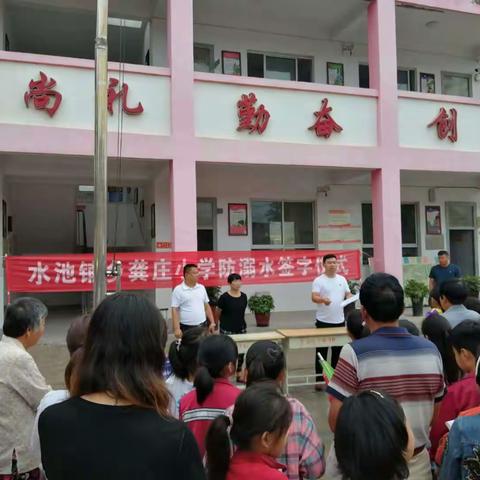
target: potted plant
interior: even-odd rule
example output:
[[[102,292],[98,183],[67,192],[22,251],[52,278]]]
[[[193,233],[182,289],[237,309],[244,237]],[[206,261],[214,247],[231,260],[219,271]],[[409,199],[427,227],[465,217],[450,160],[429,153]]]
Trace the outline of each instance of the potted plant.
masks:
[[[405,284],[405,296],[411,299],[412,306],[413,312],[413,316],[423,316],[423,304],[424,298],[429,294],[428,286],[424,283],[413,279],[409,279]]]
[[[207,294],[209,298],[209,304],[212,309],[212,311],[215,311],[221,291],[221,287],[217,286],[208,286],[210,287],[206,287]]]
[[[478,298],[480,293],[480,276],[469,275],[462,278],[469,292],[469,296],[473,297]]]
[[[275,308],[273,298],[270,294],[263,294],[257,293],[249,298],[248,302],[248,306],[251,311],[255,314],[256,322],[258,327],[265,327],[269,326],[270,316],[270,312]]]

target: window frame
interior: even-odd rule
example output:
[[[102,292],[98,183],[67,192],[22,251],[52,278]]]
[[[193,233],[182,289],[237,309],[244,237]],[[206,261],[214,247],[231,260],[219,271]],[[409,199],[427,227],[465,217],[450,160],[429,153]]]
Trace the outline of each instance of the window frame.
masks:
[[[210,58],[211,64],[209,68],[209,72],[207,73],[214,73],[215,71],[215,67],[212,71],[211,67],[215,62],[215,46],[212,44],[194,42],[194,48],[195,50],[195,47],[204,48],[208,49],[210,52]],[[193,59],[193,66],[195,70],[195,56]]]
[[[249,206],[251,214],[249,221],[249,226],[251,234],[250,242],[251,244],[251,250],[312,250],[316,249],[317,241],[316,216],[316,200],[306,199],[295,199],[295,200],[267,198],[255,198],[249,200]],[[282,218],[282,243],[278,245],[264,244],[253,244],[253,202],[281,202]],[[313,239],[313,244],[285,244],[284,234],[285,216],[285,203],[312,203],[312,217]]]
[[[451,95],[453,94],[445,93],[445,77],[448,76],[454,76],[466,79],[468,80],[468,88],[469,92],[468,96],[463,96],[461,97],[468,98],[472,98],[473,93],[472,76],[471,74],[465,73],[456,72],[448,71],[441,71],[441,88],[442,94],[447,95]]]
[[[399,71],[403,71],[408,73],[408,90],[406,91],[417,91],[417,68],[409,68],[405,67],[397,66],[397,77]],[[413,88],[411,82],[413,79],[414,83]],[[397,90],[398,88],[398,79],[397,81]]]
[[[249,53],[263,56],[263,70],[264,74],[263,78],[269,80],[276,80],[265,76],[267,72],[266,57],[293,59],[295,60],[295,80],[285,80],[288,81],[293,81],[298,82],[298,64],[298,60],[301,59],[310,60],[312,63],[312,73],[310,82],[305,83],[315,83],[315,70],[314,57],[306,55],[283,54],[279,53],[275,53],[253,50],[247,50],[247,75],[248,73],[248,55]]]

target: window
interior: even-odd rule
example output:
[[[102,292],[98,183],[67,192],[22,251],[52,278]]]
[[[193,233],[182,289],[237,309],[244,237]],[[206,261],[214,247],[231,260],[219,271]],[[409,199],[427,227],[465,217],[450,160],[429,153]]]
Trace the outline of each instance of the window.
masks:
[[[416,91],[416,70],[411,69],[397,68],[397,80],[398,90],[409,91]]]
[[[214,50],[213,45],[195,44],[194,47],[194,70],[200,72],[214,72]]]
[[[247,52],[247,66],[248,76],[254,77],[275,79],[280,80],[298,81],[313,82],[313,61],[309,58],[286,56],[281,56],[267,55],[260,53]]]
[[[369,66],[366,64],[359,64],[359,87],[362,88],[369,88],[370,84],[369,79]]]
[[[418,232],[417,209],[416,204],[402,204],[401,209],[402,250],[402,256],[406,257],[419,255],[418,240]],[[362,204],[362,237],[363,235],[362,262],[364,265],[368,265],[368,259],[374,255],[373,246],[373,227],[372,204]]]
[[[441,72],[442,92],[443,94],[459,96],[471,97],[472,95],[471,75],[467,74],[454,73],[448,72]]]
[[[314,206],[313,202],[293,202],[271,201],[252,201],[252,243],[254,247],[267,248],[314,248]]]

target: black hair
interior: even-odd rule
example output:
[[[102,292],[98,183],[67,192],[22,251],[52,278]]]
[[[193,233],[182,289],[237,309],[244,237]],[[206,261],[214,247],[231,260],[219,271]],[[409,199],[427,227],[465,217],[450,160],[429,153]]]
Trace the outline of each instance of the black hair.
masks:
[[[214,379],[220,378],[224,369],[230,362],[236,366],[238,354],[237,344],[227,335],[214,335],[208,337],[201,343],[198,353],[198,367],[195,376],[194,383],[198,403],[201,405],[212,391],[214,386]]]
[[[200,344],[208,334],[208,329],[201,327],[196,327],[186,331],[183,335],[181,339],[171,343],[168,356],[174,375],[182,380],[186,380],[195,374],[198,364],[198,352]]]
[[[449,252],[445,250],[440,250],[437,255],[438,257],[443,256],[449,256]]]
[[[212,422],[206,437],[207,466],[208,480],[225,480],[229,468],[231,452],[230,447],[230,439],[239,450],[248,451],[252,448],[252,440],[256,437],[262,435],[266,432],[275,433],[279,439],[286,434],[291,423],[292,415],[290,404],[286,397],[282,394],[277,385],[272,382],[267,382],[254,385],[243,391],[236,400],[233,412],[233,424],[224,414],[218,417]],[[229,436],[227,429],[231,424],[231,431]]]
[[[263,381],[270,380],[275,381],[283,370],[286,368],[286,361],[282,347],[270,340],[261,340],[254,343],[248,350],[246,356],[247,382],[247,386]]]
[[[452,279],[443,282],[440,287],[440,296],[445,298],[453,305],[460,305],[464,303],[468,296],[468,290],[465,284],[462,280],[456,279]]]
[[[235,281],[238,280],[242,280],[242,278],[239,274],[235,273],[232,273],[228,276],[227,281],[230,284]]]
[[[459,352],[462,348],[468,350],[476,358],[478,358],[480,351],[480,322],[472,320],[465,320],[454,327],[451,331],[450,340],[450,344]]]
[[[327,261],[328,260],[334,258],[332,259],[337,259],[337,256],[334,254],[327,254],[323,256],[322,262],[324,265]]]
[[[437,348],[442,358],[443,370],[447,384],[451,384],[459,380],[462,374],[455,360],[454,354],[450,344],[449,339],[451,332],[451,326],[447,319],[441,315],[436,313],[431,313],[423,322],[421,328],[423,335],[429,339]]]
[[[22,337],[29,330],[36,330],[40,325],[41,320],[48,315],[47,307],[38,299],[30,297],[20,297],[7,306],[5,313],[3,328],[3,332],[7,337],[17,338]]]
[[[405,415],[401,407],[396,400],[385,394],[373,391],[363,391],[344,400],[338,415],[334,438],[334,446],[339,468],[345,479],[352,480],[400,480],[408,478],[409,470],[404,454],[408,445],[408,433],[405,422]]]
[[[406,329],[410,334],[416,336],[420,336],[420,332],[418,328],[414,323],[407,319],[400,319],[399,322],[399,326]]]
[[[360,309],[354,309],[349,312],[346,317],[346,327],[348,331],[352,336],[355,340],[367,337],[370,333],[369,329],[365,325],[361,313]]]
[[[431,305],[430,299],[434,299],[437,303],[439,306],[440,304],[440,291],[438,286],[436,286],[432,288],[432,289],[429,293],[429,303],[430,307]]]
[[[360,290],[360,301],[370,317],[376,322],[389,323],[397,321],[404,310],[404,292],[402,287],[396,277],[386,273],[374,273],[366,278],[362,284]]]
[[[114,400],[124,400],[136,406],[156,410],[160,415],[168,416],[168,409],[170,402],[170,395],[163,381],[163,368],[165,361],[165,355],[162,344],[166,325],[155,305],[145,297],[127,292],[120,292],[107,297],[100,303],[92,314],[81,358],[75,369],[70,383],[72,397],[78,397],[92,393],[107,392]]]
[[[194,268],[198,268],[199,267],[195,264],[191,263],[187,264],[183,267],[183,276],[185,276],[190,270]]]
[[[67,346],[70,356],[72,356],[76,350],[80,348],[84,345],[91,316],[88,314],[80,317],[75,318],[72,322],[67,332],[66,338],[66,342]]]
[[[467,309],[472,310],[478,313],[480,313],[480,299],[477,297],[472,296],[468,296],[464,303],[464,305]]]

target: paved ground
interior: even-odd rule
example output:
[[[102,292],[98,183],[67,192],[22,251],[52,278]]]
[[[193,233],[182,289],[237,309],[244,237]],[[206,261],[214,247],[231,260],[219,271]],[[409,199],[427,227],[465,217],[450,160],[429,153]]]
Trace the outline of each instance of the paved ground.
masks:
[[[49,383],[55,388],[64,388],[63,373],[68,360],[68,353],[65,343],[65,337],[70,322],[76,315],[80,315],[80,311],[70,310],[59,312],[51,312],[47,320],[46,333],[38,345],[31,350],[31,352]],[[303,402],[314,418],[321,437],[328,446],[331,442],[332,435],[329,431],[327,421],[328,401],[325,394],[321,392],[315,392],[312,387],[298,387],[291,390],[291,394]],[[270,327],[262,328],[256,327],[253,316],[247,315],[248,332],[272,330],[280,328],[308,328],[313,326],[314,311],[304,312],[282,312],[272,313]],[[303,350],[301,351],[293,352],[289,367],[295,373],[306,372],[313,367],[314,350]],[[421,319],[408,317],[418,325]]]

